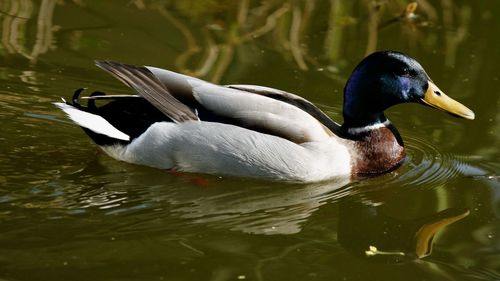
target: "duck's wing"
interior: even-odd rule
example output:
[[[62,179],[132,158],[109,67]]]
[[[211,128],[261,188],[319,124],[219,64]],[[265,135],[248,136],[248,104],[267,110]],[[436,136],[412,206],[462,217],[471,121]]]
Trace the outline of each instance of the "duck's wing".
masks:
[[[177,115],[177,121],[195,120],[199,117],[202,121],[206,120],[226,123],[281,137],[297,143],[301,143],[326,139],[334,135],[330,129],[308,112],[299,106],[300,102],[285,102],[270,95],[258,94],[254,91],[247,91],[244,86],[225,87],[213,84],[202,80],[159,68],[136,66],[110,62],[99,62],[98,66],[108,71],[134,90],[169,117]]]
[[[106,70],[122,82],[136,91],[138,95],[144,98],[155,107],[172,120],[177,123],[190,120],[198,120],[196,113],[190,108],[181,102],[172,95],[162,82],[159,81],[146,67],[130,65],[109,61],[95,61],[96,65],[104,70]]]
[[[244,91],[264,96],[288,103],[297,107],[301,109],[309,114],[315,118],[334,133],[337,135],[340,129],[340,125],[335,122],[316,106],[314,104],[300,96],[284,91],[268,87],[255,85],[245,85],[240,84],[236,85],[225,85],[227,87]]]

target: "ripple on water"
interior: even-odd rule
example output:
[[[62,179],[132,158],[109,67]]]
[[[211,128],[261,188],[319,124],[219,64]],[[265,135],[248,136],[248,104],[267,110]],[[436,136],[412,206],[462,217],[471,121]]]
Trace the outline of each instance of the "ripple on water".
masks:
[[[462,174],[472,166],[466,162],[465,157],[455,155],[451,153],[444,153],[438,146],[431,143],[427,136],[421,136],[414,133],[404,133],[404,138],[405,146],[407,155],[405,161],[401,167],[392,172],[365,183],[361,183],[361,185],[367,184],[388,185],[401,186],[399,187],[410,186],[417,186],[421,187],[432,188],[440,186],[446,182]]]
[[[454,155],[447,153],[443,153],[434,145],[424,138],[410,135],[406,137],[405,141],[407,149],[407,169],[403,168],[404,172],[398,179],[399,182],[403,181],[405,184],[412,185],[420,185],[433,186],[441,184],[457,175],[460,171],[456,165],[458,160]]]

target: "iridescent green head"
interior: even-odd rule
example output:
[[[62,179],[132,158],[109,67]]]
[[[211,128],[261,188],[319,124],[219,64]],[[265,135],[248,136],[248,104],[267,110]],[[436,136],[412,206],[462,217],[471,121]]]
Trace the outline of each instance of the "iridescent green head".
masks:
[[[383,111],[396,104],[413,102],[427,105],[447,112],[455,116],[474,120],[474,113],[468,108],[445,95],[431,80],[421,65],[414,59],[402,53],[390,51],[381,51],[372,54],[363,59],[353,71],[344,89],[344,105],[343,109],[344,121],[344,126],[351,127],[361,127],[375,124],[386,121]]]

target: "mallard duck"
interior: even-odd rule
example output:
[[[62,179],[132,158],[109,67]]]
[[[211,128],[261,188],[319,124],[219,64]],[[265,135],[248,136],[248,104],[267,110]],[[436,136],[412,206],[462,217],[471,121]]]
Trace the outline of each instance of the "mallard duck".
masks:
[[[217,85],[192,77],[155,67],[130,65],[111,61],[96,61],[96,65],[110,73],[135,91],[135,95],[107,95],[97,91],[86,97],[80,97],[82,89],[76,91],[71,102],[59,102],[54,104],[66,113],[70,119],[80,126],[109,156],[122,161],[164,169],[174,169],[178,171],[259,178],[281,181],[308,182],[322,181],[341,176],[372,175],[388,172],[400,166],[405,158],[403,141],[395,126],[384,116],[384,110],[396,104],[412,102],[427,105],[466,119],[474,119],[474,113],[465,106],[445,95],[432,81],[419,63],[414,59],[402,53],[391,51],[380,51],[365,57],[353,71],[344,88],[343,125],[336,123],[309,101],[299,96],[269,87],[249,85]],[[111,101],[98,107],[95,100]],[[80,99],[87,99],[87,106],[80,105]]]

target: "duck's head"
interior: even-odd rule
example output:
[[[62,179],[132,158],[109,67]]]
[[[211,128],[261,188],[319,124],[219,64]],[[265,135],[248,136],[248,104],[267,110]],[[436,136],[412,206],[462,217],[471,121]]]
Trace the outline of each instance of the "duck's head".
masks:
[[[420,64],[414,59],[402,53],[390,51],[381,51],[372,54],[363,59],[353,71],[344,89],[344,105],[343,109],[344,121],[344,126],[351,127],[364,127],[386,121],[383,111],[389,107],[397,104],[413,102],[422,104],[436,108],[456,116],[472,120],[476,117],[472,111],[460,103],[447,96],[434,84]]]

